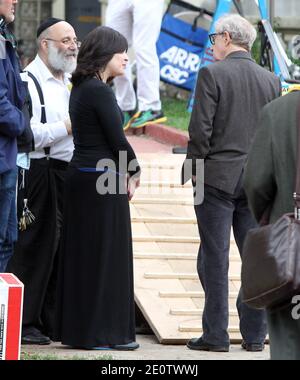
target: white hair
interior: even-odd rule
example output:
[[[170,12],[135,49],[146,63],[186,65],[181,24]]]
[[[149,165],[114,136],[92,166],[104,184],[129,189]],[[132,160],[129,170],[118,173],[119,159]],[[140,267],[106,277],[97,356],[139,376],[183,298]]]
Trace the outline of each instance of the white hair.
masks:
[[[255,42],[257,35],[256,29],[254,27],[249,21],[239,15],[235,14],[229,14],[221,17],[216,23],[215,28],[217,33],[223,33],[226,31],[229,33],[233,44],[239,46],[246,48],[249,51],[251,51],[254,42]]]
[[[76,68],[77,63],[73,53],[64,52],[62,51],[57,47],[55,45],[53,41],[49,41],[48,46],[48,62],[51,68],[55,71],[65,73],[72,73]]]
[[[45,39],[49,38],[50,33],[48,29],[49,29],[49,28],[45,30],[44,30],[37,39],[37,46],[39,50],[41,47],[41,43],[43,39]]]

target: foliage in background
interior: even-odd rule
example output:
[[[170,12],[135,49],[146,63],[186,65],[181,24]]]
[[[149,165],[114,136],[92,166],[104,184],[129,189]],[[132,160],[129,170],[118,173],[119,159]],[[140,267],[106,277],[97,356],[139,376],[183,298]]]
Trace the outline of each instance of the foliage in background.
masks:
[[[163,110],[168,119],[165,124],[176,128],[187,132],[190,118],[190,114],[187,109],[188,104],[189,103],[185,100],[176,99],[168,97],[162,97],[162,104]]]
[[[261,41],[260,37],[258,37],[253,45],[251,53],[252,53],[252,56],[258,64],[260,63],[261,49]]]

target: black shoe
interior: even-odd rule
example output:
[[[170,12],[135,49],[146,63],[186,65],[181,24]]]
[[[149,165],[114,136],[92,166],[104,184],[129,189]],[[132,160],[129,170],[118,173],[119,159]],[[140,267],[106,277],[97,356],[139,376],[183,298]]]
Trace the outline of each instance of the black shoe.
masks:
[[[202,338],[193,338],[187,344],[188,349],[204,351],[221,352],[229,352],[229,345],[214,345],[204,342]]]
[[[132,351],[138,349],[140,347],[139,344],[135,342],[131,342],[131,343],[120,345],[113,345],[112,348],[113,350],[128,351]]]
[[[50,338],[42,334],[37,328],[33,327],[24,327],[22,332],[21,343],[21,344],[26,345],[30,345],[28,344],[35,345],[47,345],[51,344],[51,342]]]
[[[132,343],[118,345],[102,346],[98,346],[90,348],[85,348],[89,350],[107,351],[111,350],[126,351],[132,351],[137,349],[140,347],[138,343],[134,342],[130,342]]]
[[[242,341],[242,348],[247,351],[250,352],[259,352],[263,351],[265,347],[264,343],[247,343],[244,341]]]
[[[172,150],[173,154],[187,154],[187,147],[174,147]]]

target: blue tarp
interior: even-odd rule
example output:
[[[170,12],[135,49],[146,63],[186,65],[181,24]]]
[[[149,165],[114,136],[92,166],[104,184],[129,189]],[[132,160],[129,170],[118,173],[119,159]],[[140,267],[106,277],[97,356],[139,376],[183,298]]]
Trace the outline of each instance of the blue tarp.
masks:
[[[181,88],[192,91],[194,89],[198,71],[201,61],[200,56],[207,41],[208,35],[207,31],[199,27],[195,28],[190,24],[173,16],[170,14],[166,13],[163,19],[161,31],[157,44],[157,50],[160,62],[160,70],[161,80]]]

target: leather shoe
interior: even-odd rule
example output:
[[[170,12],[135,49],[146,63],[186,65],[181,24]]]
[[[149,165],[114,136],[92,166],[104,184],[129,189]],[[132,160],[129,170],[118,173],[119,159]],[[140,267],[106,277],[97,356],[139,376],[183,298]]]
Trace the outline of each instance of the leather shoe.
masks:
[[[93,347],[92,350],[97,350],[101,351],[110,350],[129,351],[132,351],[137,349],[140,347],[138,343],[134,342],[131,342],[131,343],[119,345],[101,346],[97,347]]]
[[[37,328],[33,327],[26,327],[24,328],[23,328],[21,340],[21,344],[26,345],[30,345],[28,344],[35,345],[47,345],[51,344],[51,342],[50,338],[42,334]]]
[[[250,352],[259,352],[263,351],[265,347],[264,343],[247,343],[244,341],[242,341],[242,348],[247,351]]]
[[[112,349],[116,350],[131,351],[138,349],[140,347],[138,343],[134,342],[132,342],[127,344],[121,345],[114,345],[113,344]]]
[[[205,342],[202,338],[194,338],[190,340],[187,344],[188,349],[204,351],[219,352],[229,352],[229,345],[215,345]]]

